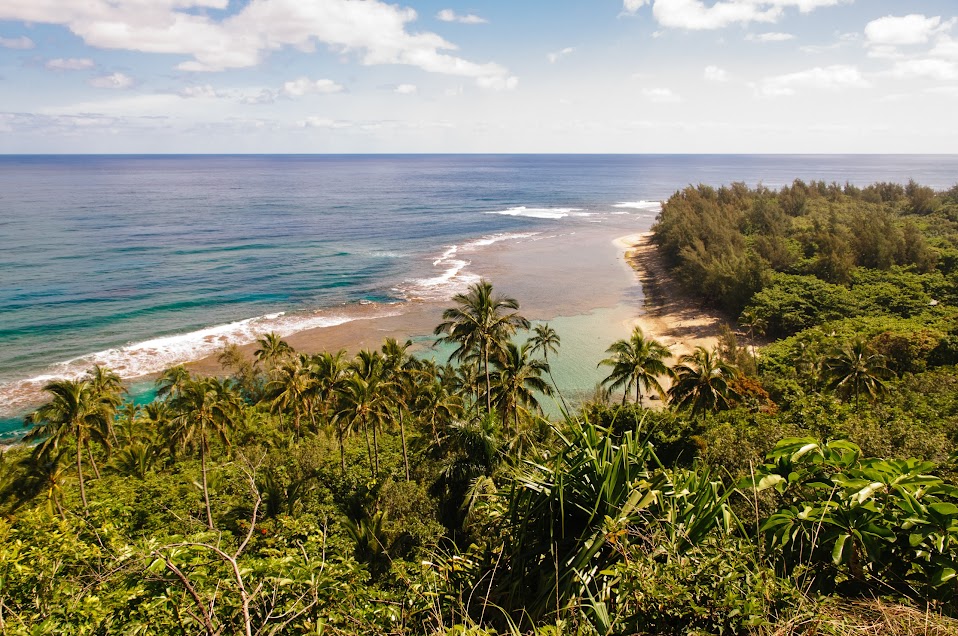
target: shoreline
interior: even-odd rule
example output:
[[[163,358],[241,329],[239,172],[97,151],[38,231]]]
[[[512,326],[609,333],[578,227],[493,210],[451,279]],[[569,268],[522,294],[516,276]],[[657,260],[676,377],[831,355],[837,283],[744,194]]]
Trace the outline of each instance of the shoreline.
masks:
[[[444,285],[458,281],[464,283],[483,277],[494,282],[497,291],[520,300],[522,314],[535,322],[584,318],[594,311],[621,307],[610,332],[589,348],[604,347],[631,329],[623,311],[627,309],[629,319],[642,309],[634,272],[623,259],[623,250],[612,240],[628,228],[578,224],[572,227],[554,227],[531,233],[512,233],[470,240],[456,249],[463,253],[462,263],[447,263],[451,247],[433,265],[445,271],[455,264],[455,274],[442,276]],[[318,321],[349,319],[333,324],[320,324],[281,335],[294,349],[307,353],[345,349],[350,355],[363,348],[379,348],[386,337],[414,341],[413,351],[428,352],[434,341],[432,334],[452,296],[451,290],[447,296],[425,295],[388,305],[373,303],[317,310]],[[161,352],[155,341],[179,341],[185,336],[203,335],[197,357],[179,362],[199,375],[223,375],[227,373],[218,362],[219,346],[234,341],[234,333],[220,333],[235,327],[247,338],[255,320],[285,321],[293,315],[277,314],[204,328],[187,334],[177,334],[135,344],[136,352],[154,360]],[[14,390],[0,421],[15,420],[42,402],[39,380],[51,379],[56,371],[6,386]],[[144,385],[160,376],[159,370],[124,377],[126,386]],[[257,346],[250,338],[238,347],[250,359]],[[64,368],[64,378],[82,371]],[[122,374],[124,369],[103,361]],[[130,353],[118,348],[107,353]],[[73,360],[59,365],[75,365]]]
[[[668,272],[652,241],[652,231],[619,237],[615,242],[624,252],[624,258],[635,272],[643,291],[644,300],[641,314],[632,322],[632,326],[639,326],[645,335],[653,338],[670,347],[674,359],[692,352],[698,345],[710,350],[718,345],[720,326],[727,320],[716,311],[697,305],[685,294],[677,280]]]
[[[579,329],[600,318],[589,318],[597,311],[607,311],[613,322],[601,326],[607,336],[592,340],[593,353],[600,354],[616,339],[627,338],[633,327],[640,326],[646,335],[670,347],[674,360],[700,346],[711,348],[717,345],[720,325],[725,321],[718,313],[696,305],[681,289],[677,281],[668,274],[651,241],[651,231],[613,237],[609,232],[601,241],[593,234],[592,251],[605,254],[584,271],[568,262],[568,244],[525,242],[520,249],[502,244],[477,259],[472,272],[502,283],[496,286],[505,293],[522,299],[524,290],[515,275],[516,259],[550,260],[539,265],[553,274],[546,280],[536,276],[525,277],[548,290],[535,302],[523,303],[524,313],[533,321],[574,321]],[[413,351],[428,351],[434,342],[432,332],[451,301],[430,298],[406,301],[397,313],[375,316],[381,308],[371,306],[352,319],[340,324],[312,327],[283,337],[295,349],[309,354],[344,349],[350,356],[364,348],[378,349],[386,338],[393,337],[400,341],[413,340]],[[183,364],[193,373],[201,375],[223,375],[227,373],[218,360],[219,350]],[[597,280],[608,280],[613,273],[615,267],[617,281],[602,290],[592,288]],[[156,373],[137,376],[126,381],[132,384],[143,384],[160,376]],[[238,345],[244,357],[252,358],[256,342]],[[574,242],[582,237],[567,236]]]

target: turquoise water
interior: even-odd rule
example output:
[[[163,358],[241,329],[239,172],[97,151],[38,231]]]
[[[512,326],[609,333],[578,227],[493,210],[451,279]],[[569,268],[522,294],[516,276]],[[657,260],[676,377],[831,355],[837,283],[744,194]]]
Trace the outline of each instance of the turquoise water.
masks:
[[[14,436],[22,412],[40,385],[51,377],[76,375],[96,361],[109,365],[130,378],[211,353],[226,341],[247,341],[270,329],[284,334],[351,320],[358,305],[384,314],[401,312],[407,299],[445,299],[475,278],[469,263],[492,243],[600,225],[637,232],[650,226],[658,201],[690,183],[720,184],[737,181],[774,187],[798,178],[857,183],[914,179],[935,187],[950,187],[958,178],[958,158],[913,156],[468,156],[0,156],[0,318],[0,431]],[[587,333],[591,321],[583,319],[571,332]],[[576,382],[582,370],[569,372],[570,387]]]

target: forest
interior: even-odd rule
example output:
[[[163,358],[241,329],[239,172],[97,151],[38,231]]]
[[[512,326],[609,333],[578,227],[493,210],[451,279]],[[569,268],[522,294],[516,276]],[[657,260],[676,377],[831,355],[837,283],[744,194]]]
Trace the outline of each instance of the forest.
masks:
[[[114,372],[94,366],[85,377],[46,385],[46,403],[27,416],[28,438],[0,454],[0,632],[7,634],[571,634],[956,634],[958,625],[958,187],[941,193],[915,183],[855,186],[797,181],[778,190],[741,185],[688,187],[668,199],[652,230],[660,257],[691,296],[728,317],[718,348],[678,355],[641,329],[608,346],[601,387],[584,403],[567,403],[552,379],[549,364],[562,355],[561,338],[549,325],[524,319],[519,301],[502,295],[485,279],[451,299],[434,336],[455,349],[446,365],[415,354],[411,343],[386,340],[378,350],[308,354],[295,351],[277,334],[263,334],[251,359],[233,345],[222,350],[223,377],[200,377],[179,366],[162,373],[152,402],[134,405]],[[561,405],[562,418],[544,416],[546,400]]]

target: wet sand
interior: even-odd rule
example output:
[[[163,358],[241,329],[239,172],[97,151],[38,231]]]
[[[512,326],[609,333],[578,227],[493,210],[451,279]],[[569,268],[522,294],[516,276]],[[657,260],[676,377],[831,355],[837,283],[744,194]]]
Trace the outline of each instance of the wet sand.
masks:
[[[641,314],[635,319],[633,324],[641,327],[644,333],[669,346],[676,358],[689,353],[699,345],[710,350],[717,345],[721,325],[727,320],[720,314],[696,302],[682,290],[678,282],[668,273],[655,245],[651,242],[651,232],[620,237],[617,242],[625,251],[625,259],[635,270],[642,286],[645,299]]]

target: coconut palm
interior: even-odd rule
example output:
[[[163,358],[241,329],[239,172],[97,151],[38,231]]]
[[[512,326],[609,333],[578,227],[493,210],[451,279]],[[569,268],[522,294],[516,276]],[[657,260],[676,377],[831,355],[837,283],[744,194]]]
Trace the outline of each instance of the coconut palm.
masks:
[[[114,423],[125,392],[120,376],[106,367],[96,364],[88,370],[87,374],[95,399],[100,405],[104,415],[99,421],[103,429],[95,432],[95,437],[101,440],[109,455],[113,446],[117,444],[117,439],[114,427]],[[90,446],[88,444],[87,449],[91,465],[97,478],[100,478],[100,472]]]
[[[165,370],[156,381],[157,391],[157,396],[163,398],[176,399],[181,393],[183,389],[192,379],[188,370],[182,365],[176,365]]]
[[[545,363],[549,365],[548,354],[551,353],[558,354],[561,343],[558,333],[547,323],[543,323],[535,326],[533,330],[533,335],[529,340],[532,353],[541,352]],[[553,387],[562,400],[564,406],[567,406],[559,391],[550,367],[548,373]]]
[[[628,340],[617,340],[605,352],[611,356],[601,361],[597,366],[611,366],[613,371],[602,381],[609,394],[619,388],[623,389],[623,405],[634,386],[636,403],[642,404],[642,392],[653,391],[664,399],[666,394],[658,378],[673,375],[670,369],[664,361],[672,356],[668,347],[653,339],[646,339],[640,327],[636,326]]]
[[[507,342],[495,361],[496,370],[493,374],[492,397],[503,424],[511,423],[513,428],[512,433],[517,435],[520,431],[520,420],[528,417],[534,412],[540,411],[540,406],[536,397],[536,392],[546,395],[552,394],[552,389],[541,377],[542,373],[547,373],[549,369],[547,362],[531,357],[532,345],[528,342],[518,346],[511,342]]]
[[[200,378],[185,384],[182,390],[173,403],[173,409],[176,414],[171,421],[174,438],[183,446],[196,445],[200,451],[203,498],[208,528],[214,529],[209,497],[207,474],[207,459],[210,452],[210,442],[212,437],[218,437],[229,447],[229,436],[240,408],[240,401],[227,382],[214,378]]]
[[[336,435],[340,450],[341,470],[344,475],[346,470],[345,455],[345,439],[349,432],[349,421],[335,416],[336,399],[341,391],[347,378],[348,365],[344,349],[334,354],[326,352],[314,357],[311,369],[313,380],[310,391],[311,397],[320,403],[324,427],[335,423]]]
[[[517,313],[519,305],[515,299],[493,294],[492,284],[482,279],[470,287],[467,293],[454,295],[453,300],[457,306],[445,310],[442,317],[444,321],[435,328],[435,335],[446,334],[438,341],[459,345],[452,355],[457,360],[465,360],[471,352],[479,353],[486,385],[486,409],[491,412],[492,406],[490,361],[516,329],[529,329],[529,321]]]
[[[4,487],[0,500],[6,501],[12,495],[16,500],[16,506],[32,501],[45,494],[47,512],[52,515],[55,509],[61,519],[66,520],[66,515],[62,504],[63,484],[66,480],[67,466],[62,462],[66,449],[62,448],[54,452],[42,454],[37,450],[19,463],[19,469],[11,481]]]
[[[296,357],[288,357],[280,361],[274,369],[272,378],[266,387],[266,394],[270,400],[270,407],[279,413],[280,421],[282,426],[283,414],[292,410],[294,429],[298,436],[300,432],[302,411],[307,404],[309,394],[315,380],[310,371],[308,357],[301,355]]]
[[[434,375],[426,381],[417,384],[416,393],[413,403],[413,412],[421,423],[428,424],[431,434],[437,445],[441,444],[440,439],[440,431],[452,422],[463,415],[464,410],[462,398],[450,390],[448,384],[443,382],[441,378]]]
[[[756,360],[756,354],[754,340],[756,334],[763,335],[767,326],[767,321],[760,317],[752,311],[746,310],[741,315],[739,319],[739,325],[747,330],[753,360]]]
[[[731,402],[739,397],[731,383],[739,374],[738,370],[732,365],[722,360],[717,353],[698,346],[693,353],[679,357],[679,364],[674,368],[675,380],[668,392],[670,402],[678,408],[690,408],[693,416],[706,411],[724,410],[730,407]]]
[[[342,420],[342,426],[353,427],[358,424],[363,428],[372,477],[379,478],[379,460],[377,431],[379,425],[386,416],[388,410],[383,392],[380,386],[380,377],[377,373],[364,377],[359,373],[353,373],[344,382],[340,395],[340,408],[336,416]],[[372,427],[375,452],[370,444],[369,432]]]
[[[884,381],[894,375],[886,365],[886,358],[882,355],[873,353],[864,340],[859,338],[834,351],[824,362],[824,369],[828,382],[827,386],[846,398],[854,396],[856,409],[858,408],[860,395],[864,392],[871,400],[888,389]]]
[[[285,358],[289,357],[294,351],[290,345],[285,341],[276,332],[270,332],[262,336],[255,341],[258,347],[254,353],[256,360],[262,363],[270,370]]]
[[[406,480],[410,481],[410,472],[404,418],[404,412],[409,412],[409,405],[414,394],[415,379],[414,372],[415,360],[407,351],[412,345],[412,341],[408,340],[401,346],[395,338],[387,338],[381,348],[383,377],[388,394],[395,405],[400,431]]]
[[[75,442],[76,461],[81,499],[85,510],[88,506],[83,471],[83,450],[92,436],[98,436],[106,427],[103,420],[110,415],[103,403],[99,401],[89,380],[56,380],[46,385],[43,390],[51,396],[51,400],[26,417],[26,421],[31,430],[25,438],[27,442],[40,441],[37,451],[40,458],[50,457],[68,440]]]

